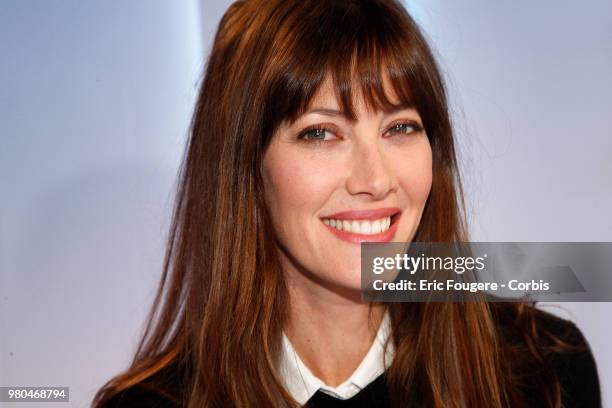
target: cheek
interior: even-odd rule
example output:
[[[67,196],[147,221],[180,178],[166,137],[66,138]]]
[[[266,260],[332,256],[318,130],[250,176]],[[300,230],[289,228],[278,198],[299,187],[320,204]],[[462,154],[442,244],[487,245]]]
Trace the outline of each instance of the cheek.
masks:
[[[398,183],[402,191],[407,197],[411,204],[417,206],[424,206],[426,200],[431,189],[433,175],[432,168],[432,155],[431,148],[428,142],[424,142],[409,153],[397,158],[392,162],[395,163],[395,171],[398,176]]]
[[[263,171],[267,205],[271,210],[275,219],[282,219],[285,226],[305,220],[310,216],[314,217],[323,206],[335,188],[335,182],[330,176],[330,161],[324,160],[320,157],[313,157],[288,150],[282,152],[272,147],[265,155]]]

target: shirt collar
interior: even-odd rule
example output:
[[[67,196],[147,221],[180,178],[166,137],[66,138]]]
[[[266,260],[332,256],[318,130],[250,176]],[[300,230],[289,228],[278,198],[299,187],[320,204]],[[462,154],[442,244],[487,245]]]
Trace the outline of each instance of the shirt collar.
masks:
[[[336,387],[328,386],[308,369],[296,352],[285,333],[282,334],[282,350],[280,364],[280,370],[287,389],[292,396],[299,404],[303,405],[319,390],[339,399],[347,399],[352,397],[383,373],[390,364],[393,358],[395,350],[392,342],[390,342],[385,355],[384,344],[392,331],[388,311],[384,315],[376,336],[368,352],[357,368],[349,378]]]

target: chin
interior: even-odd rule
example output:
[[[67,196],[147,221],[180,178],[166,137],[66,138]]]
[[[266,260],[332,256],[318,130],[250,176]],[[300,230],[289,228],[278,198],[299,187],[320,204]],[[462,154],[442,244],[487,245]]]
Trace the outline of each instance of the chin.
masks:
[[[337,275],[330,279],[326,279],[332,286],[340,291],[345,292],[361,292],[361,270],[350,273],[344,276],[337,276]]]

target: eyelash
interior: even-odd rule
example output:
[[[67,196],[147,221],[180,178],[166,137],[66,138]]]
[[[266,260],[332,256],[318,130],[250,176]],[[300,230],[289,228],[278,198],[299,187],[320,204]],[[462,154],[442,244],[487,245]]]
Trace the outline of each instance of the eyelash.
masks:
[[[330,132],[335,134],[339,133],[336,127],[331,125],[321,124],[323,125],[315,125],[309,126],[303,130],[298,134],[298,140],[306,143],[310,143],[319,144],[329,142],[324,140],[316,139],[306,139],[307,135],[312,132],[323,132],[321,131]]]
[[[405,126],[410,127],[413,129],[412,131],[407,133],[400,130],[398,133],[403,134],[408,134],[419,133],[423,131],[423,127],[419,124],[415,122],[405,121],[400,121],[402,122],[397,122],[390,125],[390,127],[385,131],[385,135],[386,134],[391,131],[397,129],[397,127],[401,127]]]
[[[319,144],[331,142],[331,141],[316,139],[306,139],[309,133],[314,132],[330,132],[337,135],[338,131],[336,127],[331,125],[323,124],[321,125],[313,125],[306,128],[299,133],[297,138],[301,141],[307,143]],[[391,131],[397,130],[396,134],[408,135],[421,132],[424,130],[422,126],[416,122],[406,121],[399,121],[401,122],[392,123],[383,134],[385,135]],[[412,127],[413,131],[407,133],[397,129],[399,127],[405,127]]]

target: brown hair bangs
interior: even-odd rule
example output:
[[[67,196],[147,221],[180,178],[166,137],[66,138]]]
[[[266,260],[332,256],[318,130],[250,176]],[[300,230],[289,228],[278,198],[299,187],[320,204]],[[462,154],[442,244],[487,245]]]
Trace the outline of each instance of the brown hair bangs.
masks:
[[[354,1],[333,1],[331,7],[328,2],[303,1],[280,7],[276,12],[284,16],[283,9],[287,13],[278,30],[278,41],[274,42],[265,59],[263,82],[270,85],[265,102],[263,145],[267,145],[272,132],[283,121],[293,122],[306,111],[312,99],[328,75],[331,79],[339,105],[346,118],[356,120],[354,102],[358,91],[368,109],[388,111],[399,106],[414,107],[421,115],[425,129],[431,140],[439,133],[437,129],[440,116],[445,116],[445,100],[443,84],[430,49],[423,39],[415,23],[402,7],[392,2],[364,1],[357,7]],[[444,102],[444,106],[440,106],[440,97]]]

